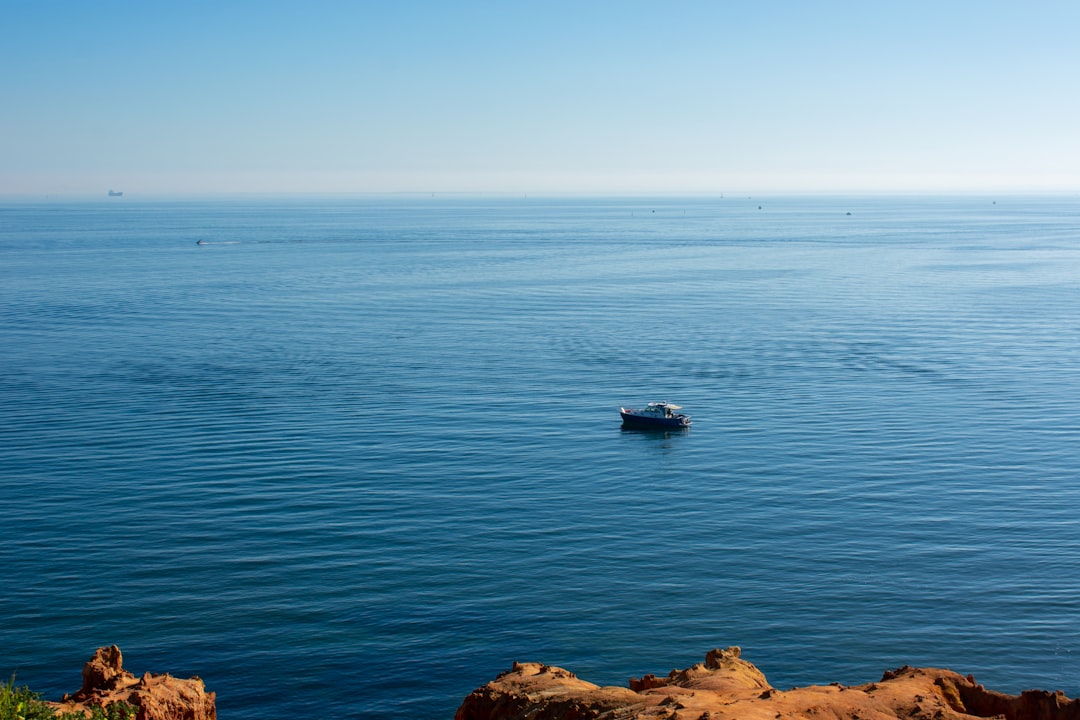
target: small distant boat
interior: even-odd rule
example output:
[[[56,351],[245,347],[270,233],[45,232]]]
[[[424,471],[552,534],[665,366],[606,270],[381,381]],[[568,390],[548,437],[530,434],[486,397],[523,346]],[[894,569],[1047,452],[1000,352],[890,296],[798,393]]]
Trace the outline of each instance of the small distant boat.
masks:
[[[624,425],[643,427],[666,428],[688,428],[692,423],[691,416],[676,412],[683,407],[666,401],[650,402],[643,408],[632,408],[620,407],[620,412]]]
[[[122,197],[124,192],[120,191],[115,191],[110,189],[108,192],[108,196],[111,197]]]
[[[206,243],[206,241],[202,239],[201,239],[196,242],[197,245],[205,245]]]

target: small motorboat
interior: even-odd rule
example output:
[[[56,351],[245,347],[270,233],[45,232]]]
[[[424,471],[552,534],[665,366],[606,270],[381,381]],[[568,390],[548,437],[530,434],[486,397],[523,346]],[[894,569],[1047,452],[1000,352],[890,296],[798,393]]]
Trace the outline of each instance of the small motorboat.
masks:
[[[643,408],[632,408],[620,407],[620,412],[624,425],[640,427],[667,428],[688,428],[692,423],[691,416],[676,412],[683,407],[666,401],[650,402]]]

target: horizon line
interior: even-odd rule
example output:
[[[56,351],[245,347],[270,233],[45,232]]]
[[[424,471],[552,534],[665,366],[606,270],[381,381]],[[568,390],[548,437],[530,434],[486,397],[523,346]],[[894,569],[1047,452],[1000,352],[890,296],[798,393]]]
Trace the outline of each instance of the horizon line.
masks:
[[[1051,196],[1080,195],[1080,188],[955,188],[865,189],[855,190],[833,189],[810,190],[804,189],[775,189],[707,190],[477,190],[256,190],[170,191],[134,192],[112,188],[97,192],[0,192],[0,200],[61,199],[101,199],[108,202],[120,203],[132,199],[142,200],[277,197],[437,197],[558,198],[585,198],[592,197],[623,198],[692,197],[736,200],[757,197],[890,197]]]

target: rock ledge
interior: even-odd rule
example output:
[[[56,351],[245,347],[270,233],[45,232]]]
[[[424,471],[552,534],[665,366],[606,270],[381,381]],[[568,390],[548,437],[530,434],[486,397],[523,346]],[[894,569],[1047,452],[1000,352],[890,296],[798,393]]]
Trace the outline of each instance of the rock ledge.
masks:
[[[105,707],[117,702],[126,702],[136,710],[136,720],[216,720],[216,697],[214,692],[207,693],[201,678],[180,679],[164,674],[146,673],[139,678],[122,668],[122,655],[119,647],[114,646],[99,648],[91,660],[85,664],[82,673],[82,686],[78,692],[66,696],[59,703],[48,703],[60,712],[88,712],[93,706]]]
[[[455,720],[947,720],[1080,720],[1080,701],[1068,699],[1062,692],[1027,691],[1016,697],[986,689],[970,676],[964,677],[949,670],[905,666],[885,673],[880,681],[856,686],[831,685],[777,690],[755,666],[741,658],[738,646],[709,652],[703,663],[659,677],[652,675],[631,679],[628,687],[603,687],[581,680],[565,669],[535,663],[518,663],[492,681],[471,693],[457,710]]]

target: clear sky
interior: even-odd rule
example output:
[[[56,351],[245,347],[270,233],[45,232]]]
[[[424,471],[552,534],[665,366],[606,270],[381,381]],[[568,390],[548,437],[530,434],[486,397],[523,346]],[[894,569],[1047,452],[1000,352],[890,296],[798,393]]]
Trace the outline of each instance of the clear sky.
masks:
[[[134,194],[229,192],[583,192],[1080,191],[1080,1],[685,0],[492,0],[249,1],[0,0],[0,194],[99,194],[112,187]]]

